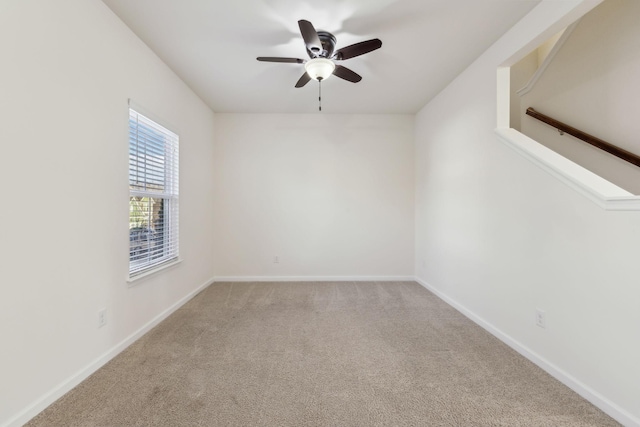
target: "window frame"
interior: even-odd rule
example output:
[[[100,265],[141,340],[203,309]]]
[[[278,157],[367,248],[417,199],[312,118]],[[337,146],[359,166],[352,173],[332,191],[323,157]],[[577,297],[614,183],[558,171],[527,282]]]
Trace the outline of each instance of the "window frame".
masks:
[[[149,275],[179,262],[179,135],[130,104],[128,126],[129,160],[129,282]],[[141,213],[146,222],[132,222],[134,209],[138,220]],[[133,228],[138,229],[136,235],[132,234]],[[160,203],[160,207],[156,210],[156,203]],[[132,227],[133,223],[140,224]]]

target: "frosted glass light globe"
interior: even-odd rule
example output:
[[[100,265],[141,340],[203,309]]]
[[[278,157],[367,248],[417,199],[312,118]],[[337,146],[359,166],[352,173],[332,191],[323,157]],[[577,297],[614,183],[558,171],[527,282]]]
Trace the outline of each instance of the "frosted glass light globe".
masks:
[[[319,80],[324,80],[331,76],[335,68],[335,64],[331,60],[324,58],[315,58],[306,62],[304,66],[307,73],[312,79]]]

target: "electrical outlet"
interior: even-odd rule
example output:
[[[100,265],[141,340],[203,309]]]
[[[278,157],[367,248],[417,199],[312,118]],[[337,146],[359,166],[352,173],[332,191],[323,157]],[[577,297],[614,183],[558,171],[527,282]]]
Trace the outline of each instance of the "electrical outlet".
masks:
[[[535,314],[535,322],[537,326],[542,328],[545,329],[546,327],[546,319],[544,310],[536,309]]]
[[[277,256],[274,256],[274,261],[272,262],[276,263],[279,263],[279,256],[275,255]]]
[[[107,322],[107,317],[106,308],[105,308],[98,311],[98,328],[103,327]]]

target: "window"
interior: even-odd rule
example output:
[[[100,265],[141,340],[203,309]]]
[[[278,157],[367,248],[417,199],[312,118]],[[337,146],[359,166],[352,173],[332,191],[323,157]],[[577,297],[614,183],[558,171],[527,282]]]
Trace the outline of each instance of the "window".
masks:
[[[178,256],[178,163],[179,139],[177,135],[130,108],[129,122],[129,276],[133,277],[163,264],[176,260]]]

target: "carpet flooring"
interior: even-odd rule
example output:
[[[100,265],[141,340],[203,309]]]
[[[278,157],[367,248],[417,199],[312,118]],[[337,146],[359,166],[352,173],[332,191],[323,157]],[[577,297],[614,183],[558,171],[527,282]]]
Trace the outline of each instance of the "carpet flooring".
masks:
[[[415,282],[276,282],[268,283],[214,283],[82,383],[29,422],[28,426],[468,426],[618,426],[611,418],[495,338]]]

